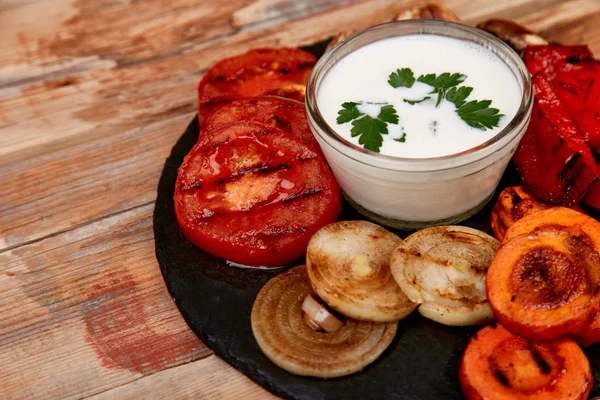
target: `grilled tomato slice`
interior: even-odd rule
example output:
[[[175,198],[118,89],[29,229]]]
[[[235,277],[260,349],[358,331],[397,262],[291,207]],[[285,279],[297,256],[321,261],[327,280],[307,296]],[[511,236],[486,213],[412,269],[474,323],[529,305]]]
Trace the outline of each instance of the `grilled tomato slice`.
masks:
[[[304,103],[276,96],[262,96],[260,97],[236,100],[218,107],[211,115],[206,118],[202,127],[202,133],[199,138],[199,142],[204,143],[210,141],[211,133],[223,126],[240,121],[253,121],[268,124],[287,132],[305,143],[319,149],[318,144],[309,126]]]
[[[200,82],[198,89],[201,123],[217,105],[242,97],[251,97],[272,94],[279,95],[303,101],[308,77],[316,61],[315,57],[309,53],[295,48],[263,48],[252,50],[244,54],[222,60],[209,69]]]
[[[277,128],[256,122],[242,122],[222,127],[207,144],[195,146],[186,157],[179,169],[174,198],[176,218],[182,231],[190,241],[211,254],[238,263],[250,266],[279,266],[294,261],[304,254],[310,237],[323,226],[336,220],[341,208],[340,192],[326,163],[316,150]]]
[[[553,341],[543,342],[533,342],[514,335],[500,325],[492,325],[482,329],[472,337],[464,353],[459,372],[460,385],[467,400],[560,400],[585,400],[593,386],[593,378],[589,362],[580,347],[571,339],[564,337]]]

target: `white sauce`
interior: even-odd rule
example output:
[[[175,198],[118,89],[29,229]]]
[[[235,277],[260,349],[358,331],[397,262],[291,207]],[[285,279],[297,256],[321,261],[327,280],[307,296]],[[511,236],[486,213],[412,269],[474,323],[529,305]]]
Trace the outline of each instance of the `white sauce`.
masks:
[[[339,125],[336,121],[342,102],[361,102],[388,103],[394,106],[400,118],[399,125],[388,124],[389,135],[383,135],[383,144],[379,153],[398,157],[415,158],[437,157],[465,151],[486,142],[500,132],[511,120],[519,108],[522,96],[518,82],[510,70],[499,57],[483,47],[471,42],[434,35],[410,35],[381,40],[365,46],[346,56],[333,66],[321,83],[317,98],[318,106],[327,123],[341,136],[359,146],[358,137],[352,138],[350,132],[352,126],[351,122]],[[445,99],[435,107],[436,94],[429,94],[433,87],[416,81],[411,88],[394,88],[388,84],[389,74],[401,68],[411,68],[416,78],[423,74],[460,73],[467,76],[466,80],[458,86],[470,86],[474,89],[467,100],[492,100],[491,107],[499,109],[504,116],[500,118],[499,126],[485,131],[471,127],[457,115],[455,105]],[[360,111],[374,117],[379,113],[379,106],[366,105],[358,107]],[[415,105],[407,104],[403,99],[420,99],[430,95],[431,99]],[[403,144],[392,139],[401,137],[406,132],[406,140]]]

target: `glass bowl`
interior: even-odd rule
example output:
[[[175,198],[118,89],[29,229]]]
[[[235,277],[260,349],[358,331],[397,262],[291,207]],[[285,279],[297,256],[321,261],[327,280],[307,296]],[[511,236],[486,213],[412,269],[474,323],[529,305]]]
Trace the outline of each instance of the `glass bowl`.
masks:
[[[529,123],[533,101],[530,75],[519,55],[499,39],[477,28],[450,22],[430,20],[414,20],[410,21],[397,21],[375,26],[360,32],[335,46],[318,61],[309,78],[306,94],[306,105],[310,126],[348,202],[362,214],[378,223],[398,229],[413,230],[431,226],[457,223],[470,217],[482,209],[491,198]],[[370,43],[392,37],[416,34],[429,34],[449,37],[473,42],[486,48],[501,59],[514,75],[522,92],[521,104],[509,124],[495,136],[480,145],[459,153],[430,158],[403,158],[376,153],[358,146],[339,135],[326,122],[319,109],[317,99],[320,84],[332,66],[348,54]]]

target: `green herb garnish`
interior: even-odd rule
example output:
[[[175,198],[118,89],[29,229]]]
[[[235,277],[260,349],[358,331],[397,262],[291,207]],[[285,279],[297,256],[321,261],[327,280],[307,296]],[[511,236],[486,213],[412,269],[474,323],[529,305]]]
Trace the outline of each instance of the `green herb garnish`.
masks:
[[[487,100],[481,101],[473,100],[460,107],[457,111],[458,114],[466,123],[475,128],[482,129],[490,129],[498,125],[499,119],[503,114],[499,114],[499,110],[494,108],[489,108],[491,101]]]
[[[411,105],[419,104],[420,103],[431,98],[430,96],[427,96],[422,99],[416,100],[403,99],[403,101]]]
[[[397,142],[404,143],[406,142],[406,134],[404,131],[403,134],[400,138],[394,138],[393,140]]]
[[[359,142],[364,148],[378,153],[383,143],[383,135],[388,133],[388,124],[398,124],[399,120],[399,116],[392,105],[386,104],[381,107],[377,117],[372,117],[358,110],[358,106],[364,103],[347,102],[342,104],[342,109],[338,112],[337,123],[342,124],[352,121],[351,136],[355,137],[359,136]]]
[[[440,104],[441,100],[445,97],[446,93],[449,89],[458,85],[464,81],[468,76],[457,73],[452,74],[448,73],[444,73],[437,76],[435,74],[421,75],[416,81],[427,84],[433,87],[432,94],[436,93],[438,96],[436,103],[436,107]]]
[[[388,82],[393,88],[404,87],[411,88],[415,81],[414,72],[409,68],[404,68],[402,69],[397,69],[397,71],[390,74]]]
[[[473,90],[473,87],[459,86],[468,77],[464,74],[447,72],[439,75],[433,74],[421,75],[415,80],[433,87],[431,94],[437,94],[436,108],[444,98],[456,106],[456,111],[460,118],[472,127],[484,130],[498,126],[500,117],[504,116],[495,108],[490,108],[492,101],[488,100],[479,101],[475,100],[467,102],[467,99]],[[409,68],[402,68],[390,74],[388,82],[392,87],[396,88],[401,86],[410,87],[414,84],[414,72]],[[403,101],[411,105],[416,105],[430,98],[428,96],[422,99],[418,100],[403,99]],[[399,84],[409,82],[410,86]]]
[[[350,102],[346,102],[342,104],[342,109],[338,112],[338,116],[336,120],[338,124],[342,124],[350,121],[357,118],[362,115],[356,106],[360,103]]]
[[[473,89],[472,87],[463,87],[458,88],[454,87],[447,91],[444,97],[449,101],[455,104],[456,107],[459,108],[463,106],[466,102],[467,97],[470,95]]]

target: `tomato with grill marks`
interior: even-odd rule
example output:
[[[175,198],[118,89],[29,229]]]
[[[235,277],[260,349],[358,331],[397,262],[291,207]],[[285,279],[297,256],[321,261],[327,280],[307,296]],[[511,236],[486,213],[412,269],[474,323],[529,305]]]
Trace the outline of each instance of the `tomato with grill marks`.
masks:
[[[241,122],[224,126],[216,132],[207,143],[197,144],[186,157],[179,170],[174,198],[176,218],[182,231],[190,241],[211,254],[244,265],[273,267],[288,264],[304,255],[310,237],[321,227],[336,220],[341,210],[341,195],[333,176],[324,160],[317,150],[275,127],[257,122]]]
[[[309,125],[304,104],[296,101],[276,96],[262,96],[260,97],[236,100],[218,107],[204,122],[199,140],[200,143],[206,143],[211,140],[211,133],[226,125],[240,121],[253,121],[268,124],[287,132],[305,143],[318,149],[319,145],[312,132]]]
[[[301,101],[304,101],[305,86],[312,68],[316,62],[316,58],[311,54],[302,50],[291,48],[264,48],[252,50],[244,54],[222,60],[209,69],[200,82],[198,89],[200,122],[202,123],[214,109],[220,105],[239,98],[252,97],[273,94]]]

